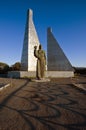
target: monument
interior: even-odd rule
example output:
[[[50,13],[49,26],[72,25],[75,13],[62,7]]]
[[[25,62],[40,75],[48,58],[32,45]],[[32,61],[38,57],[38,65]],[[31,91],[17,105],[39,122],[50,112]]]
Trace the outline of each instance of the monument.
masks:
[[[8,77],[35,77],[36,75],[36,66],[37,60],[34,55],[34,46],[37,46],[38,49],[40,43],[39,42],[39,41],[35,27],[33,20],[33,11],[30,9],[28,9],[27,12],[27,16],[25,30],[23,44],[23,46],[21,60],[21,71],[16,71],[8,72]]]
[[[33,12],[30,8],[27,12],[27,17],[25,31],[23,45],[21,60],[21,71],[16,71],[10,72],[8,73],[8,77],[34,77],[38,76],[36,69],[39,66],[36,66],[38,61],[36,57],[37,57],[36,53],[40,44],[39,40],[38,39],[37,33],[33,22]],[[73,69],[71,64],[66,56],[58,43],[55,38],[50,28],[48,28],[47,33],[47,63],[46,61],[47,65],[46,66],[47,70],[45,74],[43,70],[42,71],[43,67],[42,65],[45,64],[42,62],[40,71],[41,70],[43,75],[41,75],[41,77],[42,79],[44,74],[46,78],[51,77],[73,77],[74,75]],[[35,49],[34,51],[34,47],[36,47]],[[39,77],[36,78],[40,78],[40,75]]]
[[[27,19],[26,24],[24,37],[23,46],[22,54],[21,61],[21,70],[25,71],[29,71],[27,72],[32,71],[36,71],[36,64],[37,60],[34,56],[34,46],[37,46],[38,47],[40,43],[39,42],[37,34],[33,21],[33,12],[30,8],[27,12]]]
[[[74,72],[72,71],[74,71],[72,66],[68,59],[61,48],[59,44],[55,38],[50,27],[49,29],[48,27],[47,32],[47,75],[50,77],[72,77],[74,76]]]

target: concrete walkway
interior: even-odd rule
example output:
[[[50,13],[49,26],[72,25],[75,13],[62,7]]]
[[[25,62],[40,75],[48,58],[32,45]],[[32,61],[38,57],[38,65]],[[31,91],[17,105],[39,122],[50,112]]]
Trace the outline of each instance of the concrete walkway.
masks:
[[[79,79],[79,82],[75,79],[53,79],[49,82],[41,83],[31,82],[27,79],[0,79],[0,82],[11,83],[11,86],[7,87],[1,91],[0,92],[0,130],[86,130],[86,95],[85,91],[82,91],[76,88],[72,83],[78,83],[83,82],[85,85],[85,80]]]

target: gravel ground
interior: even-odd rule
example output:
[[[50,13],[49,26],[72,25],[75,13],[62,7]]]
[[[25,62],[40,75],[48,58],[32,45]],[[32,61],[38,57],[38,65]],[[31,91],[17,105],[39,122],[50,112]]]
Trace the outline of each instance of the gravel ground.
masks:
[[[72,84],[81,84],[86,85],[86,77],[77,77],[75,78],[65,78],[53,79],[49,82],[40,83],[34,82],[30,82],[30,80],[26,79],[18,79],[0,78],[0,83],[10,84],[10,86],[5,88],[4,89],[0,91],[0,130],[86,130],[86,91],[79,89]]]

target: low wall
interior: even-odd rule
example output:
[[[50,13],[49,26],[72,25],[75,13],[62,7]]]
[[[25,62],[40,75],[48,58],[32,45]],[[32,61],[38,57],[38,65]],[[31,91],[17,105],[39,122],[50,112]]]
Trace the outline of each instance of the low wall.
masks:
[[[28,71],[30,72],[26,71],[11,71],[9,72],[8,73],[8,77],[11,78],[24,78],[28,77],[29,78],[36,77],[36,72],[34,71]],[[46,77],[55,78],[59,78],[62,77],[60,78],[64,77],[62,78],[69,77],[74,77],[74,72],[72,71],[48,71],[47,70],[45,78]]]

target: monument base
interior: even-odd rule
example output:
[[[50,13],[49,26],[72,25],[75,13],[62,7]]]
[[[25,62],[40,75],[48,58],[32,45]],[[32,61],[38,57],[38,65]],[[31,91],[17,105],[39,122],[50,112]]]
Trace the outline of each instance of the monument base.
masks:
[[[36,72],[34,71],[9,71],[8,73],[8,77],[11,78],[35,78],[36,76]]]
[[[72,71],[46,71],[45,78],[63,78],[74,77],[74,72]],[[9,71],[8,73],[8,77],[11,78],[35,78],[36,76],[36,72],[34,71]]]
[[[72,71],[47,71],[46,73],[46,77],[53,78],[63,78],[74,77],[74,72]]]

